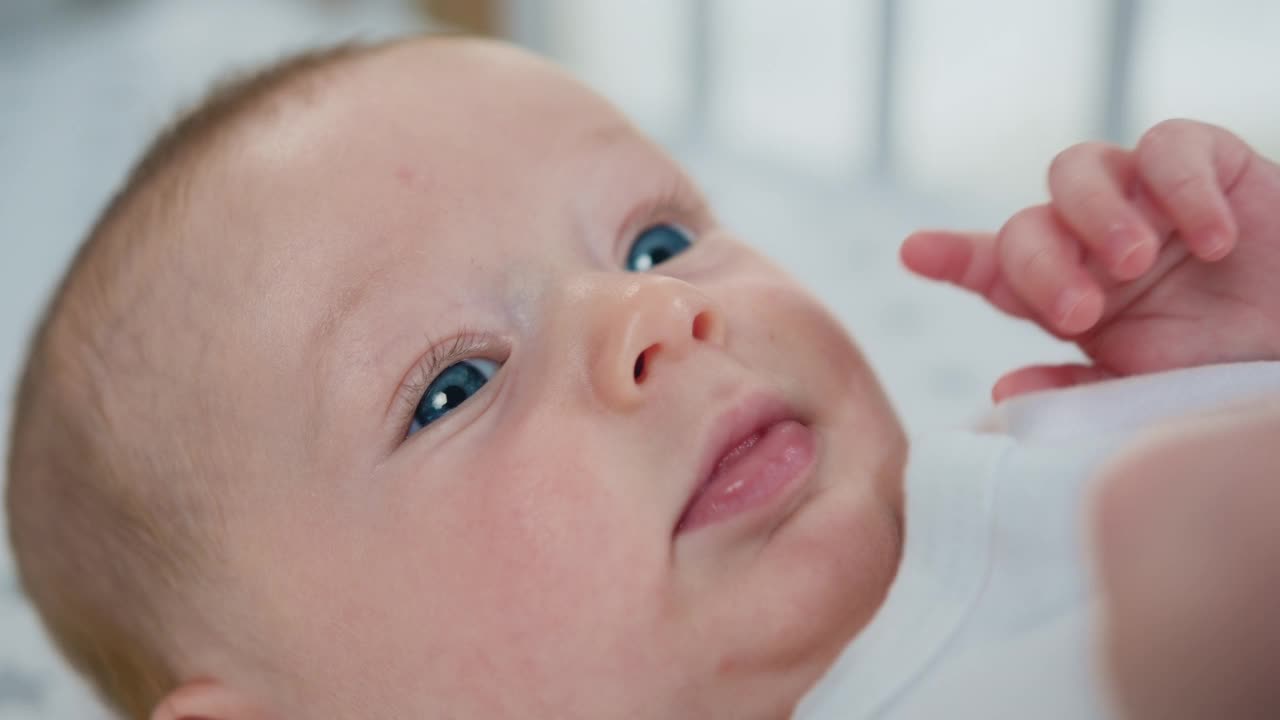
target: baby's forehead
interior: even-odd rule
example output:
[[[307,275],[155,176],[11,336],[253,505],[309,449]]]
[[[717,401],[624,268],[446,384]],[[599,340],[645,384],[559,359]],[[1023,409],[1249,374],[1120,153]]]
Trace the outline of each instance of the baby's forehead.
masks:
[[[325,194],[362,194],[368,188],[384,189],[383,201],[393,202],[396,191],[424,193],[457,211],[470,210],[474,198],[496,205],[517,190],[530,191],[557,181],[567,185],[583,176],[582,159],[607,147],[630,143],[652,152],[652,148],[612,106],[555,67],[524,52],[490,43],[434,41],[394,47],[369,57],[356,59],[318,90],[256,124],[225,152],[235,166],[224,184],[225,191],[260,205],[264,199],[279,207],[293,201],[318,205]],[[382,186],[387,178],[396,181],[393,187]]]
[[[344,67],[313,93],[301,93],[293,112],[279,114],[271,125],[270,143],[286,146],[324,141],[360,145],[380,139],[401,144],[400,150],[414,151],[403,144],[417,140],[436,144],[430,147],[437,162],[446,161],[452,150],[466,150],[476,160],[486,159],[483,148],[501,148],[506,156],[514,148],[552,147],[609,126],[631,127],[612,105],[552,64],[517,48],[482,41],[427,39],[398,45],[345,62]]]
[[[356,217],[368,222],[361,232],[385,236],[393,229],[385,226],[408,208],[429,209],[431,228],[418,226],[419,235],[452,220],[490,217],[510,204],[549,205],[565,202],[612,170],[606,159],[624,154],[633,174],[680,172],[613,107],[554,67],[520,51],[500,46],[466,44],[443,51],[428,43],[397,48],[357,62],[316,96],[263,123],[228,154],[237,167],[224,178],[223,191],[260,219],[262,211],[273,211],[296,221],[337,213],[328,226]]]
[[[209,239],[242,245],[257,237],[276,258],[265,263],[286,267],[323,254],[323,241],[329,237],[361,235],[372,241],[398,236],[424,236],[452,221],[492,217],[496,210],[524,200],[532,204],[575,194],[581,185],[598,181],[594,158],[623,149],[630,155],[654,155],[648,163],[663,160],[615,109],[556,68],[521,51],[486,43],[435,40],[405,44],[350,61],[323,83],[258,118],[221,144],[194,191],[193,227],[217,229],[223,237]]]

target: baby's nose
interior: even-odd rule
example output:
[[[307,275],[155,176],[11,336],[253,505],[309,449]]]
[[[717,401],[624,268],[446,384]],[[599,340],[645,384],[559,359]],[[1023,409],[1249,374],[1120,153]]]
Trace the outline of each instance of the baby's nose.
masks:
[[[689,283],[669,277],[645,277],[632,280],[620,289],[614,301],[601,313],[604,326],[593,371],[597,391],[606,401],[620,407],[628,407],[640,401],[647,385],[698,346],[723,347],[726,333],[724,314],[710,298]]]

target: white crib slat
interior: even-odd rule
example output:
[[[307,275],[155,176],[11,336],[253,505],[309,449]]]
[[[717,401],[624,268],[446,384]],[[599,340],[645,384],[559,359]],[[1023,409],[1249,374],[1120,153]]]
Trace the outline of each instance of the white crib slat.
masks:
[[[1135,42],[1138,33],[1139,11],[1137,0],[1111,0],[1108,34],[1109,40],[1100,125],[1100,136],[1112,142],[1123,143],[1130,141],[1130,87],[1132,79]]]
[[[687,33],[690,46],[687,90],[689,95],[685,111],[686,141],[706,145],[714,143],[714,137],[710,130],[711,101],[716,71],[714,57],[712,28],[714,24],[714,9],[710,0],[688,0],[690,7],[690,20]]]
[[[899,0],[880,0],[879,56],[877,61],[878,81],[875,104],[872,111],[875,116],[875,134],[872,140],[872,170],[883,180],[892,179],[895,173],[894,147],[896,143],[895,111],[898,95],[900,78],[898,73],[900,29]]]

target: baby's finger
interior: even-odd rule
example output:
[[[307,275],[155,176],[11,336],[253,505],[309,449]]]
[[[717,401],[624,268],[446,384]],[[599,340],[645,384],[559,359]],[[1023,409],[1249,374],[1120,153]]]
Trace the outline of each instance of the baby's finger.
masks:
[[[1035,315],[1011,288],[1001,275],[996,250],[994,234],[978,232],[920,231],[909,236],[900,247],[900,256],[905,266],[912,271],[927,278],[954,284],[982,296],[999,309],[1013,316],[1026,319],[1036,319]]]
[[[1102,289],[1083,265],[1083,250],[1079,242],[1058,220],[1049,205],[1040,205],[1020,211],[1008,221],[997,236],[997,242],[1002,276],[1022,301],[1035,310],[1043,326],[1052,332],[1067,336],[1078,334],[1092,328],[1102,316],[1105,300]]]
[[[1141,138],[1134,153],[1141,181],[1164,211],[1173,221],[1192,253],[1204,260],[1217,260],[1228,254],[1236,242],[1237,227],[1225,194],[1245,169],[1251,151],[1238,138],[1219,128],[1188,120],[1171,120],[1156,125]]]
[[[1098,142],[1075,145],[1059,154],[1052,162],[1048,176],[1052,205],[1059,216],[1116,280],[1130,280],[1140,275],[1149,268],[1158,250],[1159,240],[1155,231],[1128,199],[1125,191],[1135,174],[1133,155],[1120,147]]]
[[[992,398],[997,403],[1014,396],[1037,391],[1070,387],[1113,378],[1113,374],[1097,367],[1077,364],[1031,366],[1007,373],[997,381],[992,390]]]

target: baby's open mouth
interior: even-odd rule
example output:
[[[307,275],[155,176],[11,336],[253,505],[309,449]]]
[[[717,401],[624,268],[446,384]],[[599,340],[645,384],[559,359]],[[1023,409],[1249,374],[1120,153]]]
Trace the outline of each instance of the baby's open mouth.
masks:
[[[755,396],[724,414],[713,427],[697,482],[675,528],[677,534],[725,521],[750,511],[774,504],[809,471],[816,457],[815,432],[799,420],[791,409],[778,399],[770,396]]]

